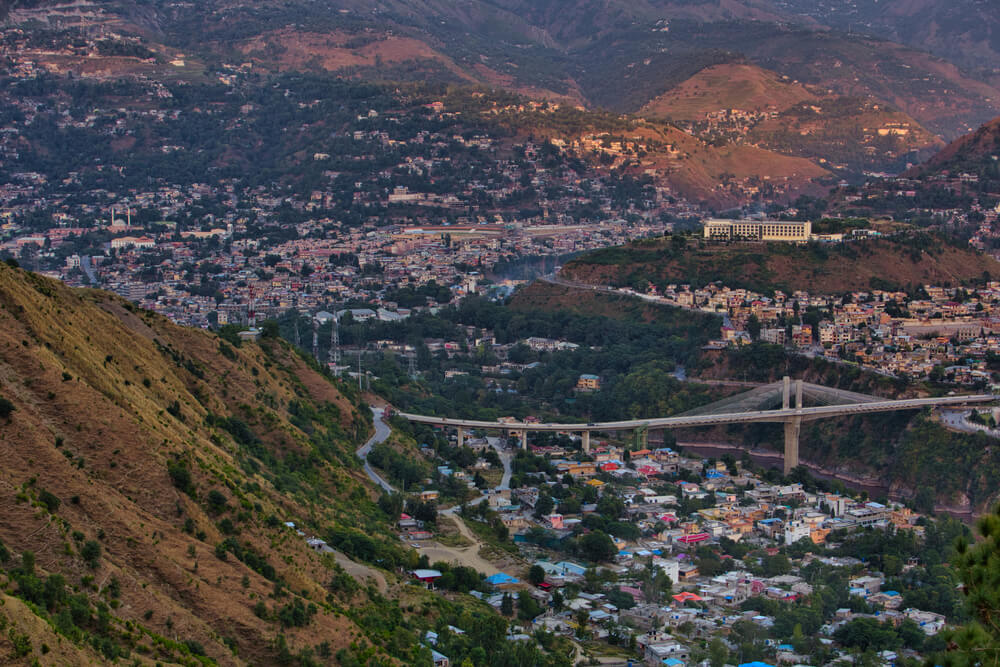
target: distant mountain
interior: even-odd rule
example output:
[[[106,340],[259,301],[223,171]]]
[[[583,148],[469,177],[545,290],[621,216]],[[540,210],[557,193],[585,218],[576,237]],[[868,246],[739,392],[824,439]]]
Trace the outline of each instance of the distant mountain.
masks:
[[[198,3],[122,0],[66,5],[13,0],[10,20],[49,20],[61,26],[91,22],[129,27],[168,47],[205,58],[247,61],[269,69],[323,69],[359,77],[393,80],[439,80],[501,87],[538,97],[563,99],[624,112],[637,112],[709,66],[748,62],[831,94],[871,99],[897,107],[946,140],[961,135],[1000,112],[1000,91],[980,69],[980,78],[969,77],[952,64],[919,50],[921,38],[915,31],[905,47],[884,39],[893,36],[879,27],[852,35],[853,25],[816,12],[807,13],[799,0],[720,0],[712,2],[685,0],[537,0],[471,0],[461,3],[420,0],[334,0],[325,4],[299,0],[207,0]],[[960,12],[935,8],[945,4],[911,1],[951,26]],[[976,36],[949,43],[960,52],[967,42],[973,55],[984,41]],[[905,18],[899,18],[900,34],[910,35]],[[962,1],[984,13],[982,3]],[[982,28],[989,33],[991,21],[985,17]],[[889,3],[901,11],[902,0]]]
[[[817,3],[813,0],[773,0],[777,10],[811,19],[837,29],[868,34],[888,39],[936,54],[967,70],[989,76],[1000,76],[1000,14],[995,3],[990,0],[849,0],[842,2]]]

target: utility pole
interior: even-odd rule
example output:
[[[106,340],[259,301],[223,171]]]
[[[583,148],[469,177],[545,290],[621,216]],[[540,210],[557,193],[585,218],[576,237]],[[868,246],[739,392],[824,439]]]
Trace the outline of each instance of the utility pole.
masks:
[[[362,381],[362,352],[359,348],[358,357],[358,380],[359,392],[363,392]]]

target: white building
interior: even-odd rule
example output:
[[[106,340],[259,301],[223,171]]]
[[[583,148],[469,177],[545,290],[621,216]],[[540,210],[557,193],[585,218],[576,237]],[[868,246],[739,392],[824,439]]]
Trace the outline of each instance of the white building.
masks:
[[[811,221],[785,221],[765,220],[759,221],[745,220],[707,219],[704,223],[703,235],[706,240],[733,240],[737,239],[746,240],[792,242],[805,242],[811,239]]]

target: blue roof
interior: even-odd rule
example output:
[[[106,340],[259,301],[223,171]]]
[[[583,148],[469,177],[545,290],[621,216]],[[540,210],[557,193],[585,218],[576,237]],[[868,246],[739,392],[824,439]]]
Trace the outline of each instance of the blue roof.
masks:
[[[662,664],[667,666],[672,667],[685,664],[682,661],[675,658],[667,658],[662,661]]]
[[[501,572],[486,578],[486,582],[492,585],[511,584],[515,584],[519,583],[519,580],[510,575]]]
[[[737,667],[774,667],[768,663],[757,661],[746,663],[741,664]]]

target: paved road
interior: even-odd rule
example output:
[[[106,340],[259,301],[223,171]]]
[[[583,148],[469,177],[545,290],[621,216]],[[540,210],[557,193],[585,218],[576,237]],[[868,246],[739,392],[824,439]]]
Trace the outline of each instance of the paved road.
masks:
[[[371,407],[374,419],[375,433],[365,444],[356,451],[357,456],[362,460],[364,470],[371,480],[386,491],[391,493],[397,490],[373,470],[367,459],[367,456],[374,444],[381,443],[388,439],[391,433],[391,428],[383,421],[383,409]]]
[[[996,429],[991,429],[986,426],[968,421],[968,417],[972,414],[970,410],[940,410],[941,423],[948,428],[968,433],[983,432],[993,437],[997,437],[1000,432]],[[987,416],[990,414],[986,412]]]
[[[356,451],[356,455],[362,460],[364,471],[372,481],[386,491],[391,493],[396,492],[396,488],[391,485],[374,470],[368,462],[367,457],[374,445],[388,439],[391,433],[391,427],[383,420],[384,413],[383,409],[372,407],[373,421],[375,428],[375,433],[365,444]],[[494,488],[498,491],[508,489],[512,475],[512,461],[514,454],[503,447],[501,438],[495,437],[490,437],[486,440],[499,454],[504,470],[500,485]],[[475,505],[486,499],[485,494],[466,504]],[[439,510],[444,514],[450,514],[456,512],[457,506],[446,510]]]
[[[97,277],[93,269],[90,255],[85,255],[80,258],[80,265],[82,270],[89,280],[91,286],[98,287],[98,282]]]
[[[492,447],[496,450],[499,455],[503,465],[504,471],[500,485],[496,487],[496,491],[510,489],[510,482],[512,475],[512,467],[511,463],[514,456],[513,452],[506,448],[501,444],[504,440],[497,437],[488,437],[487,440]]]

